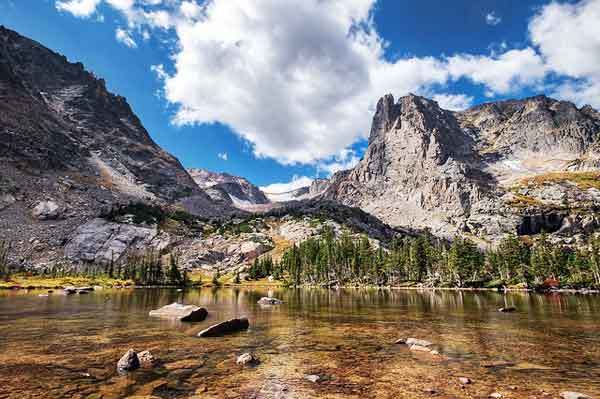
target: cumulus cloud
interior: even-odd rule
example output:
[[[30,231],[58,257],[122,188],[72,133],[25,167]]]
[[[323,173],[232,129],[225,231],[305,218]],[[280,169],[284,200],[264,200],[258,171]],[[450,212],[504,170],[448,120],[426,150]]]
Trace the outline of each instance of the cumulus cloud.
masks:
[[[531,46],[520,48],[499,47],[488,54],[460,54],[432,57],[403,57],[392,60],[385,56],[387,44],[378,34],[372,15],[375,0],[289,0],[285,2],[269,0],[244,1],[240,0],[103,0],[105,4],[120,12],[127,23],[120,40],[135,45],[133,34],[145,38],[155,30],[168,30],[176,35],[177,45],[172,48],[170,72],[160,65],[152,68],[163,83],[164,98],[175,105],[174,123],[182,124],[224,123],[248,142],[256,156],[273,158],[284,164],[306,163],[317,165],[328,173],[355,162],[352,157],[340,159],[340,152],[367,135],[375,104],[382,94],[391,92],[397,97],[411,92],[432,97],[444,108],[458,110],[471,106],[473,98],[464,94],[448,94],[445,89],[449,83],[465,79],[482,86],[488,96],[511,94],[525,87],[542,87],[550,73],[561,75],[563,82],[554,92],[565,98],[598,104],[600,52],[600,0],[584,0],[575,4],[552,3],[540,9],[529,25]],[[56,7],[82,17],[93,13],[101,0],[57,0]],[[85,3],[86,7],[82,12],[64,8],[63,4]],[[500,23],[500,17],[491,12],[485,19],[490,23]]]
[[[294,190],[304,187],[310,186],[313,181],[311,177],[294,175],[291,181],[282,183],[275,183],[265,186],[261,186],[260,189],[264,192],[268,194],[280,194],[287,193]]]
[[[136,48],[137,44],[131,36],[131,34],[127,31],[121,28],[117,28],[115,32],[115,35],[117,40],[125,45],[130,48]]]
[[[55,4],[56,10],[70,13],[75,16],[81,18],[87,18],[91,16],[95,12],[98,5],[100,4],[101,0],[58,0]]]
[[[440,107],[447,110],[456,111],[460,111],[468,108],[472,105],[474,100],[472,96],[470,96],[463,94],[435,94],[431,97],[438,103]]]
[[[600,108],[600,23],[600,0],[584,0],[576,4],[554,2],[541,9],[537,15],[530,21],[529,30],[532,41],[539,49],[549,67],[558,74],[563,74],[571,78],[555,91],[560,97],[580,103],[588,103]]]
[[[486,15],[485,20],[488,25],[495,26],[501,23],[502,20],[501,17],[497,16],[494,11],[492,11]]]
[[[217,154],[218,158],[223,159],[221,160],[227,161],[228,159],[228,154],[225,152],[221,153],[219,153]]]
[[[534,49],[528,47],[524,49],[513,49],[496,56],[459,55],[448,58],[448,71],[454,79],[465,77],[476,83],[486,85],[491,96],[498,93],[504,94],[515,90],[523,86],[537,84],[546,76],[547,70],[542,58]]]
[[[335,156],[331,159],[327,161],[322,161],[317,164],[317,174],[319,174],[322,170],[328,177],[339,171],[351,169],[353,167],[360,161],[360,157],[356,153],[355,151],[348,149],[343,149]]]

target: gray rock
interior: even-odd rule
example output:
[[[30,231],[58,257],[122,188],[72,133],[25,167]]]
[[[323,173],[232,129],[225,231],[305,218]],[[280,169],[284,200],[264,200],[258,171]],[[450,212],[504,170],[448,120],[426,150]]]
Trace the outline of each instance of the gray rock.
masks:
[[[499,308],[498,311],[499,312],[507,313],[514,312],[517,310],[515,307],[501,307],[503,308]]]
[[[306,375],[304,378],[309,381],[313,383],[316,383],[320,381],[321,379],[322,378],[318,375],[310,374],[312,375]]]
[[[8,207],[14,203],[16,202],[16,200],[14,196],[10,194],[0,194],[0,211]]]
[[[94,262],[102,264],[107,264],[112,260],[117,262],[128,249],[132,248],[152,246],[153,240],[158,234],[156,227],[144,227],[110,222],[104,219],[98,218],[90,221],[79,227],[75,232],[74,236],[71,240],[65,247],[65,256],[72,261],[81,262]]]
[[[117,364],[117,369],[119,373],[125,372],[132,371],[140,367],[140,361],[137,354],[133,349],[129,349],[120,359]]]
[[[33,217],[39,220],[53,220],[58,219],[62,216],[63,209],[57,202],[53,201],[41,201],[33,208],[32,213]]]
[[[196,335],[202,337],[215,337],[220,336],[239,331],[246,330],[249,328],[249,323],[248,319],[244,317],[245,318],[237,318],[228,320],[211,326],[203,330]]]
[[[268,297],[263,297],[256,303],[263,305],[278,305],[283,304],[283,301],[276,298]]]
[[[244,366],[251,365],[255,365],[259,363],[260,362],[258,358],[254,355],[250,353],[245,353],[236,358],[236,363],[239,365]]]
[[[560,393],[560,398],[563,399],[591,399],[593,398],[589,396],[581,393],[570,391],[565,391]]]
[[[207,318],[208,313],[206,309],[193,305],[186,305],[178,303],[172,303],[172,304],[163,306],[159,309],[153,310],[149,312],[149,316],[175,319],[184,322],[200,322]]]
[[[149,368],[154,366],[156,362],[155,358],[151,352],[147,350],[140,352],[138,355],[139,362],[141,367]]]
[[[412,338],[408,338],[405,340],[405,344],[410,345],[417,345],[425,347],[431,346],[433,344],[429,341],[420,339]]]
[[[463,385],[468,385],[472,383],[472,380],[470,378],[466,377],[459,377],[459,382]]]

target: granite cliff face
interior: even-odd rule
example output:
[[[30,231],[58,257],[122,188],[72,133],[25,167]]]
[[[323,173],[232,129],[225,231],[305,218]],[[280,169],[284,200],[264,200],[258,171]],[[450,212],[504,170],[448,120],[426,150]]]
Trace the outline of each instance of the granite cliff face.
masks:
[[[411,94],[395,101],[390,94],[379,101],[374,117],[367,152],[355,168],[334,175],[324,197],[348,205],[360,207],[392,225],[431,230],[435,234],[448,237],[458,234],[468,234],[490,242],[507,233],[534,234],[544,231],[559,232],[569,228],[571,233],[577,233],[583,226],[574,220],[585,218],[588,230],[597,224],[597,218],[587,212],[600,203],[600,193],[597,177],[600,119],[597,112],[589,107],[579,109],[569,102],[557,101],[543,96],[485,104],[460,112],[445,111],[434,101]]]

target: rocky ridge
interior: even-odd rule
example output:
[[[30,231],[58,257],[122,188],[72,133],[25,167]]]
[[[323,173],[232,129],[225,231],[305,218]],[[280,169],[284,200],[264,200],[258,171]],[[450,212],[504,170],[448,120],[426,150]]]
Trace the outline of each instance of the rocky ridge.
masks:
[[[445,111],[434,101],[414,95],[403,96],[396,102],[392,95],[385,95],[378,103],[371,130],[368,148],[362,160],[352,170],[335,173],[324,197],[351,206],[357,206],[394,226],[409,226],[416,229],[429,229],[436,235],[447,237],[460,234],[481,238],[485,242],[494,242],[507,233],[529,234],[567,232],[575,235],[598,228],[598,219],[592,211],[600,202],[596,173],[600,172],[597,167],[600,126],[599,114],[588,106],[579,108],[568,102],[554,100],[544,96],[485,104],[460,112]]]

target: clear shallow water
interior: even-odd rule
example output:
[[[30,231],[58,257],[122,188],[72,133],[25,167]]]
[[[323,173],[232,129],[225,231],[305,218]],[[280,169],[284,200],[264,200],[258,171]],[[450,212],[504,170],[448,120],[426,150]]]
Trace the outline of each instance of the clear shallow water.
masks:
[[[507,398],[557,398],[560,391],[573,389],[600,399],[600,296],[509,293],[440,291],[276,289],[270,292],[285,301],[284,305],[263,308],[255,302],[268,293],[268,289],[208,289],[181,291],[162,289],[100,290],[88,295],[63,296],[56,292],[47,297],[38,297],[39,292],[9,291],[0,292],[0,398],[117,398],[128,397],[191,398],[432,398],[426,389],[436,389],[438,398],[485,398],[492,392],[500,392]],[[209,318],[203,323],[177,323],[148,317],[148,311],[176,301],[200,305],[209,309]],[[117,360],[129,347],[139,351],[150,349],[159,360],[157,367],[119,376],[115,369]],[[252,325],[249,331],[220,338],[199,338],[194,335],[208,325],[224,319],[243,315],[248,316]],[[404,337],[415,337],[432,341],[443,356],[412,352],[405,345],[395,345],[394,340]],[[235,363],[236,356],[247,351],[255,352],[263,362],[256,368],[240,368]],[[507,314],[496,312],[501,306],[516,306],[519,312]],[[465,388],[457,382],[460,376],[469,376],[474,382]],[[313,383],[304,378],[309,374],[321,375],[321,382]]]

